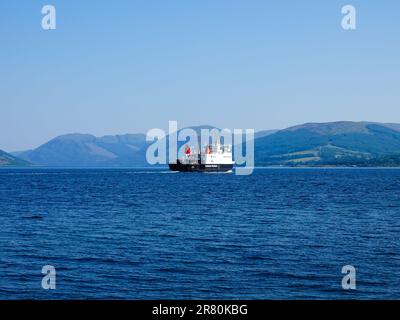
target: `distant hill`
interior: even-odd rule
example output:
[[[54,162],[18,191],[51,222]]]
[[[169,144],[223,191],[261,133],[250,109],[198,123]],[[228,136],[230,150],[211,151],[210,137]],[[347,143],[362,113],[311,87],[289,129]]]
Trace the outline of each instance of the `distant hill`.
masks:
[[[26,151],[20,151],[12,153],[14,155],[38,165],[47,166],[76,167],[128,167],[149,166],[146,160],[146,152],[148,145],[153,142],[146,142],[146,134],[137,134],[113,135],[98,137],[88,134],[76,134],[68,134],[59,136],[42,145],[35,149]],[[200,135],[201,129],[213,129],[214,127],[207,125],[190,127]],[[178,149],[186,143],[187,142],[178,142]],[[168,136],[166,136],[166,143],[168,151]],[[182,130],[181,128],[178,133]]]
[[[318,123],[308,123],[281,130],[271,135],[264,137],[255,140],[255,163],[260,166],[271,165],[288,165],[292,166],[303,165],[364,165],[385,164],[385,158],[389,159],[392,164],[396,164],[397,154],[400,154],[400,126],[395,124],[383,124],[368,122],[344,122]]]
[[[280,130],[261,130],[263,131],[259,131],[255,132],[254,137],[256,139],[264,137],[272,134],[277,132],[278,131]]]
[[[341,122],[317,123],[307,123],[280,130],[266,130],[255,133],[255,166],[381,166],[400,166],[400,124],[386,124],[370,122],[361,122],[339,121]],[[35,149],[23,152],[13,153],[15,164],[19,157],[36,165],[72,167],[128,167],[147,166],[146,151],[149,144],[146,140],[145,134],[130,134],[98,137],[88,134],[67,134],[55,138]],[[201,128],[212,129],[211,126],[190,127],[199,133]],[[188,142],[178,142],[179,148]]]
[[[16,157],[12,155],[1,150],[0,151],[0,167],[5,166],[29,166],[30,164],[30,163],[26,161]]]
[[[67,134],[55,138],[33,150],[17,153],[19,157],[35,164],[47,166],[104,166],[108,167],[119,166],[139,166],[146,165],[145,156],[145,152],[147,145],[144,134],[132,134],[109,136],[98,137],[88,134]]]
[[[81,167],[120,167],[125,166],[130,167],[145,166],[149,165],[146,160],[146,152],[148,145],[153,142],[146,142],[146,134],[137,134],[113,135],[98,137],[88,134],[76,134],[68,134],[59,136],[33,150],[13,152],[12,154],[35,164],[44,166]],[[200,135],[201,129],[214,129],[212,126],[205,125],[190,127]],[[186,143],[184,142],[178,142],[178,149]],[[166,143],[168,151],[168,136],[166,136]],[[178,133],[182,130],[181,128]]]

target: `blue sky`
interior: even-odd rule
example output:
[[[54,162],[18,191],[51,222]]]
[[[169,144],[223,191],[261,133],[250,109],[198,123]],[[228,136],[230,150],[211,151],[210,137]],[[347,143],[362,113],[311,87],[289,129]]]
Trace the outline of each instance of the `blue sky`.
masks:
[[[170,120],[177,120],[181,126],[207,124],[223,127],[264,129],[281,128],[305,122],[318,122],[342,120],[400,122],[400,92],[399,87],[400,65],[400,1],[347,1],[266,1],[211,0],[81,1],[9,1],[0,2],[0,109],[0,150],[13,151],[35,147],[60,134],[79,132],[99,135],[144,132],[150,128],[165,128]],[[341,7],[350,3],[357,8],[357,31],[344,31],[341,27]],[[54,4],[57,10],[57,30],[45,31],[41,28],[41,7],[46,4]]]

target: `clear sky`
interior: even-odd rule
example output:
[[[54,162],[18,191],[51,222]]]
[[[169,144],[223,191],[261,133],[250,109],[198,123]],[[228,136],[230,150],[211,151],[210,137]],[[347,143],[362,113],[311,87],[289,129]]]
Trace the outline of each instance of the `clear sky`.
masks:
[[[78,132],[99,135],[144,132],[150,128],[165,128],[170,120],[177,120],[181,126],[207,124],[223,127],[265,129],[282,128],[300,123],[345,120],[362,120],[400,123],[400,0],[347,1],[247,0],[141,0],[112,1],[66,0],[37,1],[7,0],[0,3],[0,150],[13,151],[35,147],[60,134]],[[57,30],[44,31],[41,27],[41,7],[46,4],[54,4],[57,11]],[[341,7],[350,3],[357,8],[357,30],[346,31],[341,28]]]

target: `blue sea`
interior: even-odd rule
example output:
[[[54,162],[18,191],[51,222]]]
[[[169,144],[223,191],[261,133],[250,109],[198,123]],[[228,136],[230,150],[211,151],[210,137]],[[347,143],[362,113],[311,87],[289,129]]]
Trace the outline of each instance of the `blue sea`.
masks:
[[[256,169],[250,177],[231,174],[174,173],[162,169],[0,169],[0,299],[400,299],[400,169]],[[45,264],[56,268],[56,290],[42,289],[42,268]],[[347,264],[356,268],[356,290],[342,289],[342,268]]]

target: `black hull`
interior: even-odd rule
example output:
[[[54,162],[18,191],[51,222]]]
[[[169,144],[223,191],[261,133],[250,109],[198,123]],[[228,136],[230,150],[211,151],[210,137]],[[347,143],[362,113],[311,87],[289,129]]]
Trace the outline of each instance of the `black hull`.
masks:
[[[233,169],[233,164],[183,164],[178,161],[176,164],[169,164],[169,166],[170,170],[174,171],[185,172],[227,172]]]

